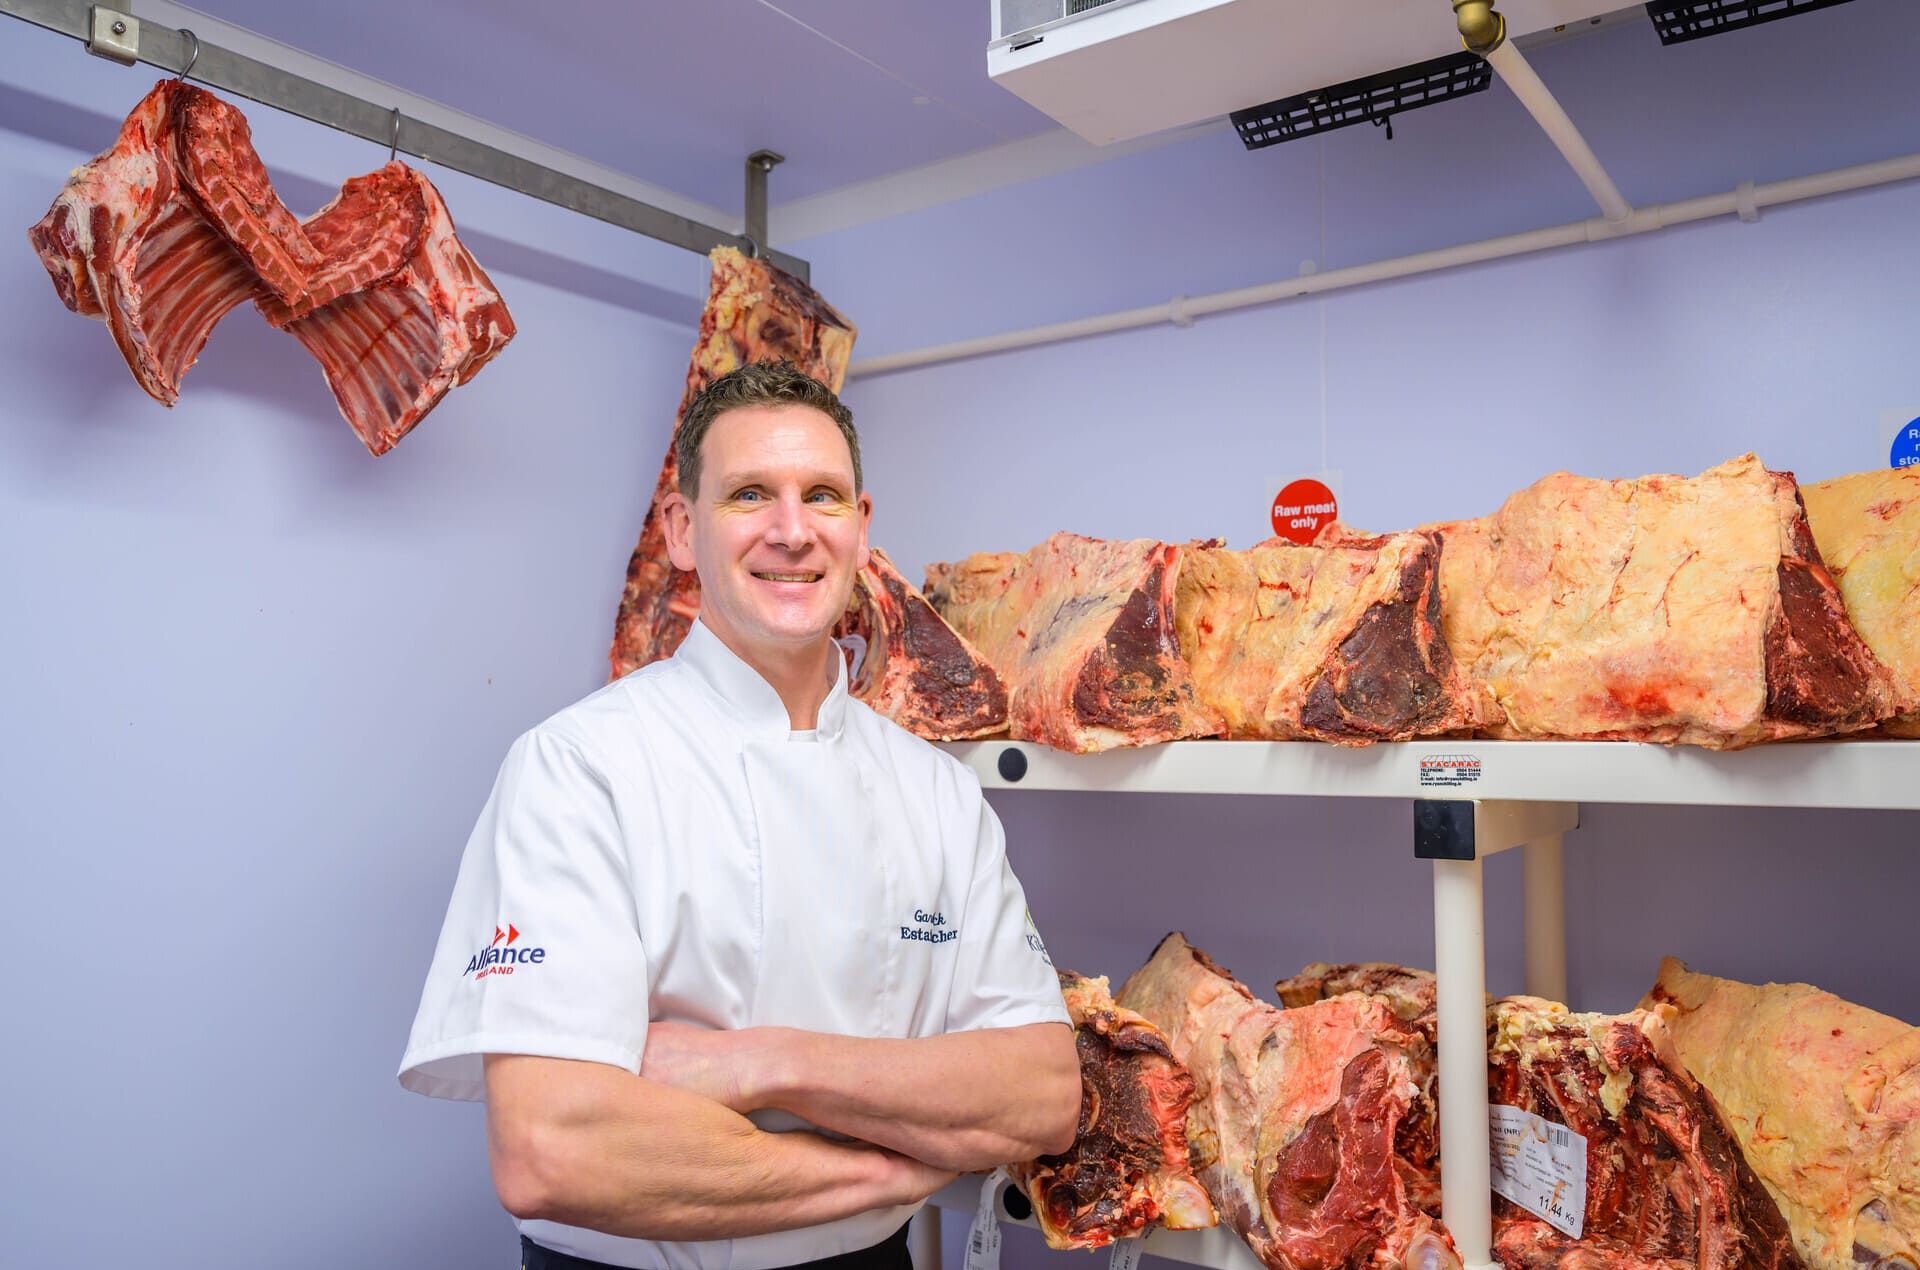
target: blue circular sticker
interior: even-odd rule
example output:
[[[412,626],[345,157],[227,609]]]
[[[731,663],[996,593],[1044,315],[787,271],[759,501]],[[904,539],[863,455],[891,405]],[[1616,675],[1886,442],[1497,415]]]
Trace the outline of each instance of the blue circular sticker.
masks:
[[[1898,468],[1920,465],[1920,418],[1916,418],[1900,428],[1896,434],[1891,447],[1889,461],[1891,467]]]

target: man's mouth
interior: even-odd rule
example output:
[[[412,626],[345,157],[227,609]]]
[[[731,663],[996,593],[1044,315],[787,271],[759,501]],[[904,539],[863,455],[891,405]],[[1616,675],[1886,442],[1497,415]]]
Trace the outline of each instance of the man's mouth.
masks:
[[[824,575],[818,572],[788,572],[754,571],[753,576],[761,580],[788,583],[812,583],[821,580]]]

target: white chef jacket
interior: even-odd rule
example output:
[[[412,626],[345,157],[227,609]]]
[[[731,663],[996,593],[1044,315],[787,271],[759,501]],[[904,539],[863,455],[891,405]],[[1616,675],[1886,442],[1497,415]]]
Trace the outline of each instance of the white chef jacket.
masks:
[[[514,742],[466,848],[400,1072],[403,1087],[437,1097],[483,1099],[483,1054],[496,1051],[602,1062],[638,1072],[651,1019],[724,1027],[783,1026],[862,1037],[914,1038],[974,1029],[1069,1021],[1055,976],[1006,857],[1002,829],[968,768],[849,697],[844,662],[812,732],[795,732],[776,690],[698,621],[674,657],[639,669],[534,728]],[[767,1270],[868,1247],[890,1235],[915,1209],[909,1206],[867,1212],[815,1227],[730,1240],[652,1243],[539,1220],[519,1223],[524,1235],[559,1252],[646,1270]],[[798,1127],[795,1116],[754,1115],[769,1130]]]

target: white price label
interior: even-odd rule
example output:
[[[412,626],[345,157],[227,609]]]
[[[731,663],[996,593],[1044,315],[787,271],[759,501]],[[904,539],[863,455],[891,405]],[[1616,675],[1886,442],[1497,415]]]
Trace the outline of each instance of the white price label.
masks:
[[[996,1207],[999,1195],[1006,1178],[1002,1171],[997,1170],[982,1181],[979,1202],[968,1236],[965,1257],[965,1270],[999,1270],[1002,1237]]]
[[[1136,1270],[1145,1238],[1144,1233],[1142,1236],[1117,1240],[1112,1244],[1108,1270]]]
[[[1582,1135],[1517,1107],[1496,1104],[1489,1107],[1491,1182],[1494,1192],[1538,1216],[1575,1240],[1582,1236],[1587,1195],[1587,1141]]]

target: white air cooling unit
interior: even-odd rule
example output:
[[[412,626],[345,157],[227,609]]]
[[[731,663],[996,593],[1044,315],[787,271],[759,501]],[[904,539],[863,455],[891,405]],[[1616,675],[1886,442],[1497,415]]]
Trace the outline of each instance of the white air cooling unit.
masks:
[[[1096,145],[1126,140],[1439,57],[1462,49],[1449,0],[993,0],[995,37],[988,49],[988,73],[998,83]],[[1498,0],[1514,40],[1620,11],[1622,0]]]

